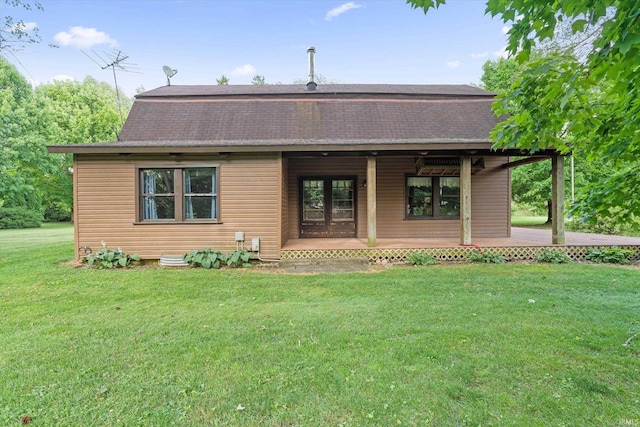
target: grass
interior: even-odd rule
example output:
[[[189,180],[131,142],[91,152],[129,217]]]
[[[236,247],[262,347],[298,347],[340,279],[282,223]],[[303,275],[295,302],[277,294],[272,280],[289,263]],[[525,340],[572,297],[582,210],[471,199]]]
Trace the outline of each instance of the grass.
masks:
[[[288,275],[250,270],[89,270],[58,263],[73,257],[69,229],[44,228],[40,243],[31,240],[34,231],[0,232],[0,425],[18,426],[27,414],[32,426],[218,426],[283,426],[498,425],[502,426],[623,425],[640,422],[640,336],[623,345],[640,327],[640,269],[597,265],[462,265],[389,269],[372,274]]]
[[[511,219],[511,225],[515,227],[527,227],[532,228],[551,229],[551,224],[546,222],[548,217],[536,216],[513,216]]]

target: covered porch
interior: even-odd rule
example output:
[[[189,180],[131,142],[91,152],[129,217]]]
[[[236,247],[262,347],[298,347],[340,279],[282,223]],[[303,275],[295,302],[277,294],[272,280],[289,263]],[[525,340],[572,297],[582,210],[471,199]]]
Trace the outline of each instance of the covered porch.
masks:
[[[458,238],[391,238],[377,239],[375,248],[369,247],[367,238],[315,238],[289,239],[282,248],[281,255],[282,259],[366,257],[371,261],[382,259],[393,261],[402,259],[412,252],[420,251],[429,253],[442,260],[461,261],[474,249],[487,250],[515,260],[530,260],[539,252],[549,247],[567,253],[573,260],[580,261],[585,259],[587,247],[607,247],[616,246],[634,250],[636,259],[640,257],[640,238],[571,232],[565,232],[565,245],[550,245],[552,238],[552,230],[517,227],[511,227],[511,237],[485,238],[474,238],[472,243],[465,245],[461,244]]]

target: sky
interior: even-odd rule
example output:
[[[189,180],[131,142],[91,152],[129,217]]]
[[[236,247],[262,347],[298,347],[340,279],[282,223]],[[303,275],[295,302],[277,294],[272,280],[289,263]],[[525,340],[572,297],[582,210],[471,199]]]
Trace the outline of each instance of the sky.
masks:
[[[115,86],[113,69],[108,66],[119,54],[128,58],[120,64],[126,69],[116,71],[117,85],[127,96],[166,85],[165,65],[178,71],[170,80],[173,85],[213,85],[223,75],[229,78],[229,84],[250,84],[255,75],[264,76],[266,83],[288,84],[308,79],[307,47],[316,46],[315,71],[331,83],[442,84],[479,84],[484,62],[504,56],[507,27],[498,19],[484,14],[485,0],[449,0],[447,4],[426,14],[420,9],[414,9],[403,0],[230,0],[41,0],[44,11],[28,11],[3,5],[0,14],[23,20],[28,27],[38,26],[42,42],[6,56],[27,79],[36,85],[64,79],[83,80],[87,75]]]

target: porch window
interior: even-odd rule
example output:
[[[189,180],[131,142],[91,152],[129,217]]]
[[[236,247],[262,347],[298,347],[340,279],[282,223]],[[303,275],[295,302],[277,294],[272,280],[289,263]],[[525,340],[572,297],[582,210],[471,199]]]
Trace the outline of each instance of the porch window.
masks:
[[[440,176],[424,177],[407,176],[406,181],[406,218],[451,218],[459,217],[460,213],[460,190],[459,177],[444,177]]]
[[[139,198],[140,202],[139,218],[143,221],[166,221],[183,222],[198,220],[218,220],[218,196],[217,191],[218,167],[199,167],[197,168],[151,168],[139,169],[140,183]]]

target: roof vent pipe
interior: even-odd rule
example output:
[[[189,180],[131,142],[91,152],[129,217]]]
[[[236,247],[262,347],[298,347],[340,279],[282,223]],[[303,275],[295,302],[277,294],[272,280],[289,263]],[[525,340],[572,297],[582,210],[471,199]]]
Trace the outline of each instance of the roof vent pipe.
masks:
[[[315,91],[317,84],[315,81],[314,68],[314,63],[315,47],[311,46],[307,49],[308,54],[309,68],[309,73],[308,82],[306,86],[308,91]]]

